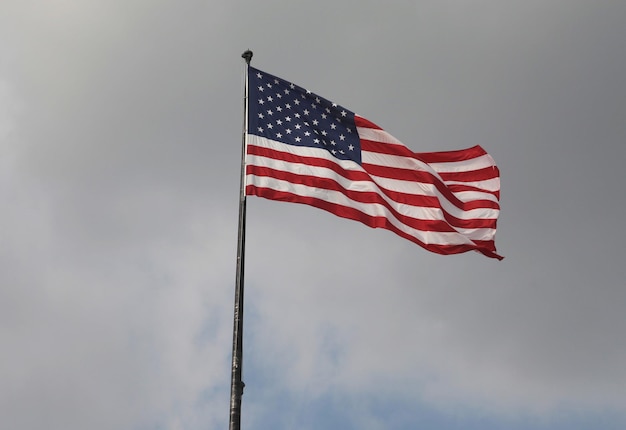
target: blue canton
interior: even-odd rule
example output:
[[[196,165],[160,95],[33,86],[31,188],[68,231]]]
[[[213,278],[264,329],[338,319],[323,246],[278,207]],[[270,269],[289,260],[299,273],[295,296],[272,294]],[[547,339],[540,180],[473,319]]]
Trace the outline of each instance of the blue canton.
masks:
[[[354,113],[313,93],[282,79],[250,67],[249,72],[249,106],[248,133],[291,145],[324,148],[335,157],[342,160],[352,160],[361,165],[361,147],[354,120]]]

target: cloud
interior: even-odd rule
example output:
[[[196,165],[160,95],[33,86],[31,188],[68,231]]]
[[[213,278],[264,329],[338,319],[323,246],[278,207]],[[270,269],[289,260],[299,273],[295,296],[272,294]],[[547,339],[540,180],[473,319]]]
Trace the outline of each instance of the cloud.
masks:
[[[227,421],[242,103],[241,51],[255,49],[254,66],[294,81],[365,115],[418,151],[441,150],[481,144],[493,154],[503,174],[502,212],[497,245],[507,258],[499,264],[472,254],[447,258],[430,254],[394,236],[307,207],[250,199],[248,210],[244,381],[244,420],[255,427],[316,427],[316,418],[336,427],[383,428],[391,415],[402,424],[402,409],[478,412],[496,420],[526,414],[548,418],[575,409],[582,415],[612,410],[623,422],[626,347],[622,215],[624,207],[622,168],[624,133],[620,111],[624,94],[622,8],[607,2],[508,3],[396,2],[384,8],[374,2],[309,5],[281,2],[56,2],[37,6],[11,0],[0,5],[0,331],[3,342],[0,369],[0,415],[10,428],[218,428]],[[359,415],[348,418],[342,407]]]

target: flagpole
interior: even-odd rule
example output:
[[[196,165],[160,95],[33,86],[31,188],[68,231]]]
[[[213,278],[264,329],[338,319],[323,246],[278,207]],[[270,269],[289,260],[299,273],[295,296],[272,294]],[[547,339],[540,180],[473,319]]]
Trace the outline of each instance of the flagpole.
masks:
[[[241,402],[243,391],[245,385],[242,380],[243,340],[244,281],[245,234],[246,211],[245,172],[246,141],[248,122],[247,114],[248,106],[248,68],[253,55],[252,51],[248,50],[241,55],[246,62],[244,77],[245,84],[241,163],[239,217],[235,292],[233,338],[231,377],[231,390],[229,430],[240,430],[241,412]]]

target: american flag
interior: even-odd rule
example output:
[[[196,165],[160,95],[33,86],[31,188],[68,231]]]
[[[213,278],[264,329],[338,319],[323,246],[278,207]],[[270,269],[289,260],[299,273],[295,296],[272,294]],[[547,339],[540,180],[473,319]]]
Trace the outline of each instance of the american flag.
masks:
[[[246,195],[255,195],[269,199],[311,205],[342,217],[358,221],[370,227],[387,229],[435,253],[454,254],[475,250],[489,257],[503,259],[496,252],[494,239],[499,211],[500,182],[498,169],[492,157],[479,146],[457,151],[415,153],[375,124],[341,106],[280,78],[254,68],[248,67],[248,114],[246,154]]]

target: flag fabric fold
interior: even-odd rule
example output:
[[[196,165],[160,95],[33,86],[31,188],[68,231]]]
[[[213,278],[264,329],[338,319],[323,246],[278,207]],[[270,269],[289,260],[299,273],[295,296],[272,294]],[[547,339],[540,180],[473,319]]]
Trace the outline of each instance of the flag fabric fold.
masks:
[[[503,259],[496,253],[495,237],[499,206],[500,184],[499,171],[492,157],[481,146],[455,151],[416,153],[375,124],[347,109],[285,80],[249,66],[248,81],[248,122],[246,154],[246,194],[276,200],[311,205],[341,217],[358,221],[370,227],[387,229],[433,252],[441,254],[456,254],[474,250],[492,258]]]

